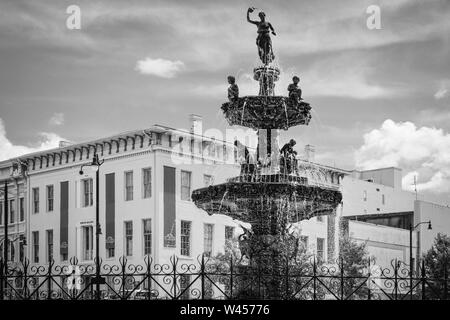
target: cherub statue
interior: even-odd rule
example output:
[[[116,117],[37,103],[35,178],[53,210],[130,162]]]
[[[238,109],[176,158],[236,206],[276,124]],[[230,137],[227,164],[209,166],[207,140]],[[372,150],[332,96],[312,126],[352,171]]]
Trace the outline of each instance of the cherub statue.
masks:
[[[282,166],[287,172],[289,174],[295,172],[297,172],[297,158],[296,160],[297,153],[293,148],[296,144],[296,140],[292,139],[282,147],[280,151],[281,157],[280,162]]]
[[[295,76],[293,78],[292,77],[293,83],[289,85],[287,89],[289,93],[289,98],[294,100],[298,102],[301,100],[303,100],[302,97],[302,91],[298,86],[299,81],[300,81],[299,77]]]
[[[270,63],[274,60],[275,56],[274,56],[272,48],[272,44],[270,36],[270,31],[274,35],[276,35],[274,29],[270,23],[265,20],[265,13],[260,11],[258,15],[261,21],[254,21],[250,19],[250,15],[256,8],[249,8],[247,12],[247,20],[248,22],[256,25],[258,29],[257,31],[258,35],[256,42],[258,49],[259,56],[262,62],[266,65]]]
[[[228,89],[228,98],[230,102],[236,102],[239,96],[239,89],[237,85],[236,83],[235,85],[235,77],[231,76],[228,76],[228,82],[230,85]]]

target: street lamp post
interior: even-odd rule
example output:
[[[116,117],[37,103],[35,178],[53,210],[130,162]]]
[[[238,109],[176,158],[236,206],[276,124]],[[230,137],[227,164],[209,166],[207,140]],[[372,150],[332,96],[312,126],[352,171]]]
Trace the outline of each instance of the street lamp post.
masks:
[[[104,162],[104,160],[100,161],[97,154],[95,153],[91,164],[83,165],[82,164],[81,168],[78,174],[83,175],[83,167],[88,166],[96,167],[96,223],[95,221],[96,226],[95,230],[96,252],[95,260],[96,268],[96,275],[94,281],[91,281],[91,283],[96,284],[96,299],[100,301],[100,284],[105,284],[105,279],[101,277],[100,272],[100,267],[99,244],[99,237],[101,233],[101,229],[99,219],[99,189],[100,171],[100,167]]]
[[[413,232],[419,225],[424,224],[428,224],[428,230],[432,229],[431,223],[431,219],[430,221],[420,222],[414,226],[411,222],[410,226],[409,231],[409,246],[410,252],[409,250],[410,256],[409,262],[410,266],[410,298],[412,301],[413,297],[413,264],[412,245],[412,236]]]

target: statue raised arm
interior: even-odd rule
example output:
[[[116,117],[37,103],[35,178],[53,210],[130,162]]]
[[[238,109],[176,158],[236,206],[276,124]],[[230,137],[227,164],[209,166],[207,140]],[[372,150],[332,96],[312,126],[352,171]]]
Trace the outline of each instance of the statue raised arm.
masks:
[[[261,21],[254,21],[250,19],[250,15],[254,10],[256,8],[249,8],[247,12],[247,20],[248,22],[256,25],[258,29],[257,31],[258,35],[256,42],[258,49],[258,53],[261,60],[265,65],[267,65],[272,62],[275,57],[273,53],[271,40],[270,35],[270,31],[273,35],[277,35],[276,34],[273,27],[270,23],[265,20],[265,13],[260,11],[258,15]]]
[[[251,20],[250,17],[250,13],[252,13],[253,12],[255,8],[251,7],[253,8],[248,8],[247,15],[247,20],[248,22],[253,24],[258,25],[258,22],[256,21]]]

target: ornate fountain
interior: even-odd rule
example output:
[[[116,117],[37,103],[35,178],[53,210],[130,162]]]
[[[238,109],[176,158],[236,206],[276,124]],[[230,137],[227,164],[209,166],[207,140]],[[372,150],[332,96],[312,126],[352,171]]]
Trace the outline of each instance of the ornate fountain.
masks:
[[[342,196],[339,190],[339,175],[328,174],[325,169],[312,163],[293,160],[291,167],[287,168],[287,160],[279,153],[278,138],[280,129],[286,130],[291,127],[299,125],[308,125],[311,118],[311,106],[300,98],[295,96],[288,97],[274,95],[275,82],[279,79],[280,70],[273,65],[273,54],[269,31],[276,35],[271,25],[265,21],[265,15],[260,13],[260,22],[250,20],[249,13],[254,12],[251,7],[247,14],[247,20],[258,26],[257,46],[262,65],[254,68],[254,79],[260,83],[259,95],[255,96],[232,97],[229,102],[222,104],[223,113],[229,124],[247,127],[258,131],[258,143],[256,159],[252,161],[247,158],[242,162],[240,175],[229,179],[224,183],[193,191],[192,198],[195,204],[209,214],[224,214],[251,225],[251,230],[247,230],[245,236],[240,239],[242,248],[253,262],[251,267],[254,273],[267,274],[271,275],[263,294],[254,298],[282,299],[283,281],[280,276],[287,260],[293,252],[289,252],[293,238],[289,231],[289,225],[314,216],[331,214],[341,201]]]

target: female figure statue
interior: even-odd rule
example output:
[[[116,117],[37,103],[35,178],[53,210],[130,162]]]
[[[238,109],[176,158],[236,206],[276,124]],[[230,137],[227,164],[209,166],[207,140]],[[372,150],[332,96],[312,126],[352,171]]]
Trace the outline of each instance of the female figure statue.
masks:
[[[250,15],[254,10],[256,8],[249,8],[247,12],[247,21],[258,26],[258,36],[256,42],[258,49],[259,56],[262,62],[266,65],[272,62],[275,57],[273,53],[271,40],[269,32],[271,31],[273,35],[276,35],[274,29],[270,23],[265,20],[265,13],[261,11],[258,15],[261,21],[254,21],[250,19]]]

